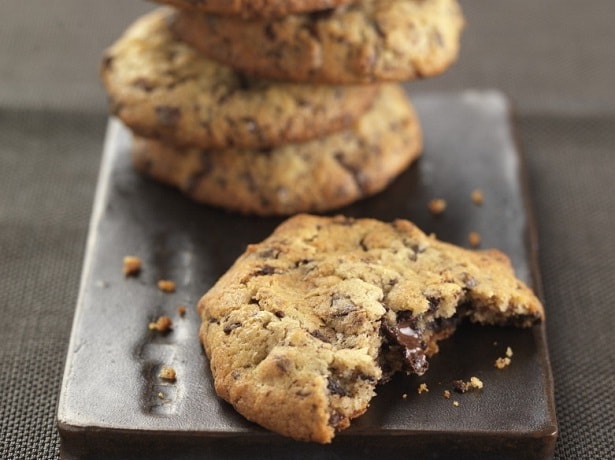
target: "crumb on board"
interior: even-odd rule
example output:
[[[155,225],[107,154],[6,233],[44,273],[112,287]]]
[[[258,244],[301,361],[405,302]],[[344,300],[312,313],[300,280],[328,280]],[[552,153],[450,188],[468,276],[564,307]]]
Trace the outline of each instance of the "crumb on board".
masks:
[[[446,208],[447,204],[446,200],[445,200],[441,198],[435,198],[431,200],[430,200],[428,204],[428,208],[431,213],[435,215],[438,215],[444,212]]]
[[[507,367],[511,364],[511,359],[508,357],[499,357],[501,358],[497,358],[494,364],[495,367],[499,369],[503,369]]]
[[[426,383],[422,383],[418,386],[417,390],[418,394],[421,394],[425,392],[429,392],[429,391],[428,387]]]
[[[472,376],[469,381],[458,380],[452,381],[453,389],[458,393],[464,393],[476,389],[482,389],[484,385],[482,381],[478,377]]]
[[[476,247],[480,245],[481,241],[481,235],[477,232],[474,231],[469,233],[468,239],[469,243],[472,247]]]
[[[176,380],[176,372],[174,368],[173,367],[164,365],[161,369],[159,375],[161,379],[173,382]]]
[[[471,195],[471,199],[473,203],[480,206],[484,203],[484,195],[481,189],[476,189],[472,191]]]
[[[462,394],[468,391],[469,387],[469,385],[464,381],[460,379],[458,380],[454,380],[452,383],[454,391]]]
[[[148,326],[150,330],[155,330],[161,332],[168,332],[172,327],[172,319],[167,316],[162,315],[154,322],[150,322]]]
[[[512,358],[513,354],[512,348],[511,347],[507,347],[505,354],[507,356],[505,357]]]
[[[176,286],[174,282],[170,280],[159,280],[157,284],[158,288],[162,291],[164,292],[171,293],[175,291]]]
[[[453,401],[453,406],[457,407],[459,406],[459,402],[456,400]]]
[[[183,305],[179,305],[177,308],[178,313],[181,317],[185,316],[187,310],[185,306]]]
[[[126,277],[136,276],[141,272],[142,262],[140,258],[135,256],[125,256],[123,259],[123,272]]]
[[[450,399],[451,394],[449,390],[444,390],[443,395],[445,399]]]

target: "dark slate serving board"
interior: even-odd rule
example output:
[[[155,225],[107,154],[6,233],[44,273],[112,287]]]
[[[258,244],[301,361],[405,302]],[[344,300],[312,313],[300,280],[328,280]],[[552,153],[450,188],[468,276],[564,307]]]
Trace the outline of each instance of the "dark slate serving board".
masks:
[[[550,458],[557,433],[550,368],[543,324],[527,330],[463,325],[454,337],[444,342],[425,376],[400,376],[380,388],[368,411],[326,446],[298,442],[275,435],[247,421],[214,394],[207,364],[197,336],[199,320],[193,307],[200,297],[244,250],[246,245],[264,239],[282,219],[238,216],[190,202],[174,190],[139,176],[131,169],[129,155],[130,133],[116,120],[111,120],[108,128],[82,278],[58,410],[58,426],[62,441],[61,454],[64,459],[261,458],[375,458],[386,454],[411,458]],[[519,276],[541,293],[536,261],[536,241],[523,170],[507,100],[496,91],[422,95],[413,99],[424,127],[425,146],[422,158],[379,195],[336,211],[342,214],[388,220],[407,218],[443,240],[466,246],[469,232],[476,231],[482,235],[482,247],[496,247],[510,255]],[[443,398],[443,390],[452,390],[452,380],[479,377],[484,383],[484,390]],[[121,261],[126,254],[142,257],[144,269],[138,278],[124,278]],[[173,318],[174,330],[165,336],[148,330],[148,323],[164,313]],[[443,215],[435,217],[426,210],[429,199],[443,197],[449,204]],[[511,367],[498,371],[492,363],[510,346],[514,352]],[[160,380],[157,373],[163,364],[172,364],[179,376],[174,384]],[[177,282],[177,292],[164,295],[154,285],[162,277]],[[473,205],[469,195],[476,187],[482,189],[486,200],[482,206]],[[179,303],[189,307],[184,318],[177,313]],[[430,392],[417,394],[418,385],[426,382]]]

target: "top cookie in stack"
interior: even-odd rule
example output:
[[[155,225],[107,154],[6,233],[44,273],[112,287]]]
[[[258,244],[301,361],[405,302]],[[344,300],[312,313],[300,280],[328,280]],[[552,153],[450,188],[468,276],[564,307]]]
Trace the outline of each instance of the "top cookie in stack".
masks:
[[[279,80],[325,84],[357,84],[407,81],[436,75],[447,69],[457,57],[459,49],[459,37],[464,23],[458,0],[358,0],[346,6],[303,14],[294,14],[279,18],[260,19],[247,21],[237,17],[216,15],[189,10],[179,11],[170,27],[178,37],[200,50],[206,56],[245,72]]]
[[[402,88],[396,82],[432,75],[444,70],[456,58],[463,21],[456,0],[347,1],[342,0],[270,1],[213,1],[167,0],[178,8],[160,8],[137,20],[105,53],[100,72],[109,95],[111,111],[135,133],[134,165],[142,173],[178,188],[194,200],[237,212],[261,215],[287,215],[302,212],[324,212],[380,192],[419,156],[422,144],[418,119]]]

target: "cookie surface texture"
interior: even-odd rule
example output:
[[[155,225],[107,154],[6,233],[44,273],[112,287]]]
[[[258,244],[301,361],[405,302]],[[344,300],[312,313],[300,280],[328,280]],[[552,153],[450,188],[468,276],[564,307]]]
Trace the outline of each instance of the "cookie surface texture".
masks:
[[[175,6],[181,9],[224,15],[236,16],[243,19],[256,18],[266,18],[281,17],[297,13],[319,11],[350,3],[354,0],[156,0],[156,2]]]
[[[349,426],[350,420],[365,412],[378,382],[384,381],[391,367],[411,360],[416,364],[421,354],[433,354],[421,340],[433,341],[445,325],[463,316],[482,323],[529,326],[543,317],[542,305],[530,289],[515,277],[508,258],[496,250],[471,251],[429,238],[410,222],[403,220],[387,223],[375,220],[297,215],[284,222],[263,242],[251,246],[201,299],[198,306],[202,321],[200,335],[209,359],[217,393],[247,418],[281,434],[305,441],[330,442],[336,432]],[[421,369],[409,367],[402,370],[419,373]]]
[[[347,6],[311,14],[292,15],[277,20],[243,21],[228,17],[180,13],[171,21],[171,28],[178,37],[200,50],[207,56],[252,74],[288,81],[319,83],[364,83],[413,80],[438,74],[447,69],[457,58],[464,20],[457,0],[363,0]]]
[[[174,186],[196,201],[243,213],[263,215],[286,215],[302,212],[317,212],[337,208],[381,191],[419,156],[422,145],[421,131],[417,117],[402,88],[391,83],[381,88],[372,108],[360,118],[353,128],[318,139],[302,143],[289,144],[266,150],[230,149],[223,150],[183,149],[137,137],[133,144],[133,163],[137,170],[157,180]]]
[[[205,148],[246,147],[257,148],[307,140],[340,130],[351,125],[373,102],[377,89],[369,86],[319,86],[278,83],[248,77],[204,57],[195,50],[174,39],[169,32],[167,22],[169,9],[161,8],[137,20],[113,46],[106,51],[101,68],[101,76],[109,94],[111,111],[136,133],[142,136],[161,139],[181,145]]]

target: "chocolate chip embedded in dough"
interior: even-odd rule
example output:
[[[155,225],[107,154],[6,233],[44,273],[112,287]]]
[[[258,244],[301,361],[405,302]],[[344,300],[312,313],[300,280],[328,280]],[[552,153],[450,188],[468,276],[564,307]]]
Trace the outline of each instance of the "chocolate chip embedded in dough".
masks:
[[[172,126],[176,125],[179,121],[181,117],[181,110],[177,107],[165,105],[160,105],[155,108],[155,112],[158,119],[161,125],[168,126]]]

